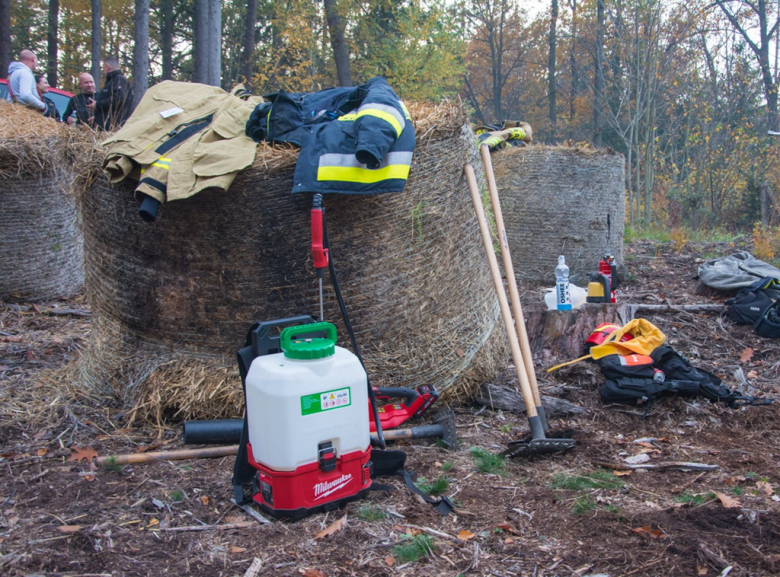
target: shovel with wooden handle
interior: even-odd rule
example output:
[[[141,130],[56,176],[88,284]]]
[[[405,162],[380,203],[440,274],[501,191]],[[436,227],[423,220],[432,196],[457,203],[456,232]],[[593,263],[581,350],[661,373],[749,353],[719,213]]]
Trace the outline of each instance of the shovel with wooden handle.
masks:
[[[531,388],[536,409],[546,434],[549,429],[538,386],[529,340],[527,333],[514,271],[500,204],[492,163],[488,146],[482,145],[480,149],[487,179],[491,202],[499,239],[499,244],[507,280],[511,302],[511,307],[515,320],[516,330],[518,335],[525,368]]]
[[[545,437],[544,427],[538,414],[531,387],[519,344],[518,339],[495,254],[473,167],[469,164],[465,168],[466,177],[472,198],[489,264],[505,327],[508,337],[514,363],[526,407],[531,435],[530,441],[516,442],[507,450],[503,454],[510,457],[522,454],[543,454],[567,450],[574,447],[574,439],[549,439]]]

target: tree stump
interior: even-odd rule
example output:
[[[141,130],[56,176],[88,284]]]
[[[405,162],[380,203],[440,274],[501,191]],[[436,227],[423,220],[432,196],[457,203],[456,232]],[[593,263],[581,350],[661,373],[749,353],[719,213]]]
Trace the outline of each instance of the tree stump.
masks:
[[[632,319],[626,317],[626,308],[616,304],[607,304],[585,303],[579,308],[568,311],[548,310],[528,310],[524,307],[527,331],[533,355],[548,359],[573,359],[584,355],[584,342],[596,326],[603,323],[611,323],[621,326]]]

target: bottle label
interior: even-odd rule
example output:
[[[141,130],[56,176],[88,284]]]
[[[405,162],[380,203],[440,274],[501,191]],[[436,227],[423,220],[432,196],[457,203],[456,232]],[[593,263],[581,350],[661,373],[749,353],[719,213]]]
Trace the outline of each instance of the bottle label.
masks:
[[[570,310],[572,307],[570,298],[569,287],[569,283],[566,281],[560,281],[556,283],[556,290],[557,310]]]

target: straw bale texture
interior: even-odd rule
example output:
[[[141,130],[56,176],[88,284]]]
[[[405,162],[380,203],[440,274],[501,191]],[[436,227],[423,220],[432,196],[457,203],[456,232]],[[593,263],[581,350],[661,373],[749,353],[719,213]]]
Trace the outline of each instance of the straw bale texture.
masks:
[[[253,321],[319,313],[317,282],[310,260],[310,194],[290,194],[297,151],[262,145],[253,167],[240,173],[227,193],[209,189],[186,200],[163,205],[157,221],[150,226],[139,219],[129,185],[113,187],[102,177],[82,195],[88,294],[94,321],[91,339],[77,366],[77,378],[86,388],[114,396],[131,409],[127,418],[159,422],[167,418],[212,418],[240,416],[243,403],[234,357]],[[492,376],[506,353],[504,335],[475,216],[463,172],[464,163],[476,158],[474,139],[459,105],[410,106],[419,141],[405,193],[374,196],[330,195],[325,197],[327,225],[339,281],[372,384],[376,386],[409,386],[432,384],[451,398],[470,396],[478,383]],[[341,346],[349,342],[327,274],[324,281],[324,319],[337,323]]]
[[[625,220],[624,158],[613,150],[543,146],[502,149],[492,157],[516,279],[531,285],[553,286],[555,282],[554,272],[559,255],[564,255],[570,270],[570,281],[583,288],[587,287],[589,273],[596,271],[606,249],[612,250],[618,264],[623,264],[623,239]]]
[[[90,149],[91,135],[79,135],[79,131],[55,122],[30,109],[0,101],[0,299],[34,301],[72,296],[82,288],[84,280],[82,238],[78,228],[75,201],[70,189],[74,184],[74,159],[84,157],[77,152]]]

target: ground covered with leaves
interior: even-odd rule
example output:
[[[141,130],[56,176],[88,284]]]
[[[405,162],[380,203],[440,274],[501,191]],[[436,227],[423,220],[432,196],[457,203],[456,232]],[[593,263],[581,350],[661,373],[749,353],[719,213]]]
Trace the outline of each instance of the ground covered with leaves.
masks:
[[[603,405],[597,393],[603,379],[595,366],[583,362],[548,375],[539,361],[536,368],[542,388],[586,409],[585,414],[552,422],[553,429],[573,431],[577,447],[567,454],[506,460],[495,455],[528,431],[524,415],[476,406],[454,406],[460,447],[450,452],[427,440],[398,442],[425,491],[451,496],[457,512],[443,518],[392,478],[393,492],[376,492],[343,510],[315,515],[298,522],[259,523],[231,504],[232,457],[94,468],[89,457],[181,448],[180,429],[123,429],[113,409],[99,406],[87,396],[53,390],[40,376],[73,360],[88,334],[90,320],[82,297],[66,302],[0,306],[0,575],[142,576],[168,574],[214,576],[478,575],[525,576],[778,575],[780,566],[780,404],[731,408],[699,399],[672,398],[655,403],[647,413],[635,407]],[[714,312],[639,312],[667,334],[668,343],[698,366],[719,374],[728,386],[754,395],[780,398],[780,343],[766,339]],[[678,251],[668,244],[640,240],[625,249],[629,277],[620,297],[624,303],[720,304],[725,296],[697,293],[696,268],[703,258],[723,256],[751,246],[690,244]],[[495,379],[512,382],[510,368]],[[542,298],[529,290],[524,299]]]

